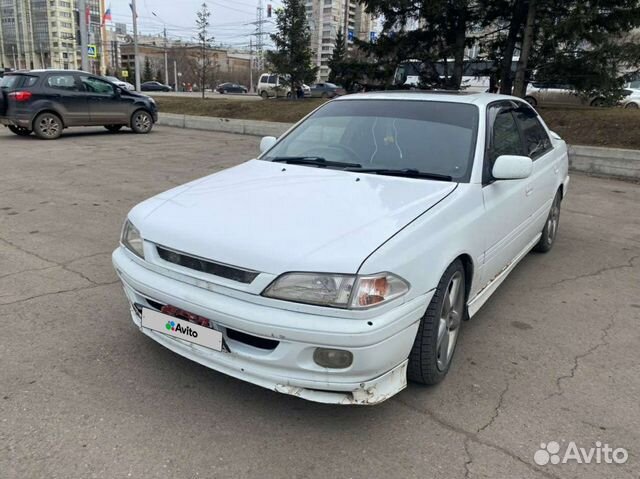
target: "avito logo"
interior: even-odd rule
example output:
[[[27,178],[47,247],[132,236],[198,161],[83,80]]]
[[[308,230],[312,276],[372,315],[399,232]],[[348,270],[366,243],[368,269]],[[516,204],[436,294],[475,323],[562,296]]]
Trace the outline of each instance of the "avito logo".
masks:
[[[198,333],[190,328],[189,326],[183,327],[179,324],[174,321],[167,321],[165,326],[168,331],[172,331],[178,333],[179,333],[196,338],[198,337]]]

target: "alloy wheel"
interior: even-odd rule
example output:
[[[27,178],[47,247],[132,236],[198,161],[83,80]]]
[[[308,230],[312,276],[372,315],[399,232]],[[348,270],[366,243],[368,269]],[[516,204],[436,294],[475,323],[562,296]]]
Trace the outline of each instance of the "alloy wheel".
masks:
[[[144,132],[142,133],[149,131],[151,127],[151,120],[148,114],[144,112],[141,112],[135,115],[134,122],[137,131]]]
[[[40,120],[38,126],[41,133],[45,136],[49,138],[55,137],[59,134],[60,128],[60,124],[58,120],[54,117],[50,115],[44,115]]]
[[[463,275],[460,271],[456,271],[450,280],[446,290],[439,319],[436,348],[437,356],[437,366],[439,371],[445,371],[450,363],[456,344],[464,310],[464,300],[465,292]]]
[[[553,204],[547,221],[547,241],[550,245],[554,241],[558,228],[560,212],[560,206],[558,200],[556,199]]]

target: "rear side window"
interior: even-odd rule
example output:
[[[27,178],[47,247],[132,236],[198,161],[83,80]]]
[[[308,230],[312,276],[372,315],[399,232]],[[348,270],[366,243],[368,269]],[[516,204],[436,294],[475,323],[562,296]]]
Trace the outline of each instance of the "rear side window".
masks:
[[[534,160],[552,149],[552,144],[544,128],[540,122],[535,112],[530,108],[526,106],[522,106],[514,111],[515,117],[522,132],[526,149],[525,154]]]
[[[62,74],[58,75],[53,75],[48,77],[47,82],[47,86],[56,89],[68,91],[79,91],[78,85],[76,84],[75,77],[69,74]]]
[[[8,75],[0,79],[0,87],[2,88],[9,89],[17,88],[23,76],[21,75]]]
[[[22,87],[31,87],[35,85],[37,83],[38,77],[30,76],[25,76],[25,79],[23,83]]]

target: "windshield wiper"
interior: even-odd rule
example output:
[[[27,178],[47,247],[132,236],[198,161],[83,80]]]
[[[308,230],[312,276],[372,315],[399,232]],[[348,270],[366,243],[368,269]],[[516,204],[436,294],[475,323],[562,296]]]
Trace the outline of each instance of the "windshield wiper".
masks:
[[[369,173],[390,176],[430,179],[442,181],[454,181],[452,176],[425,172],[415,169],[408,168],[404,169],[393,169],[371,168],[368,169],[364,168],[356,168],[348,170],[350,171],[362,173]]]
[[[312,156],[300,156],[296,157],[293,156],[289,157],[277,157],[271,160],[272,162],[299,165],[310,165],[322,167],[358,168],[362,168],[362,165],[355,163],[350,163],[331,161],[326,160],[325,158]]]

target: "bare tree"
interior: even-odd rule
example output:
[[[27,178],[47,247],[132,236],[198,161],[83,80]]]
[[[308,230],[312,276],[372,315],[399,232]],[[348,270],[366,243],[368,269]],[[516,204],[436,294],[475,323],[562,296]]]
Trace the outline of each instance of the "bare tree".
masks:
[[[198,77],[201,85],[202,97],[204,100],[205,96],[205,86],[207,82],[207,76],[212,65],[211,52],[214,37],[209,35],[210,20],[211,12],[206,3],[203,3],[200,9],[197,13],[196,25],[197,35],[197,39],[199,47],[198,70]]]

